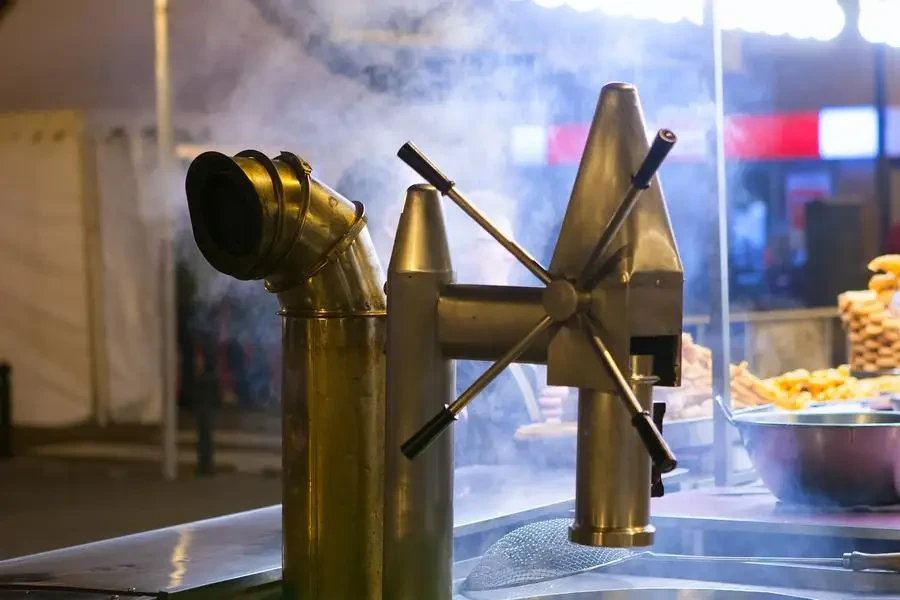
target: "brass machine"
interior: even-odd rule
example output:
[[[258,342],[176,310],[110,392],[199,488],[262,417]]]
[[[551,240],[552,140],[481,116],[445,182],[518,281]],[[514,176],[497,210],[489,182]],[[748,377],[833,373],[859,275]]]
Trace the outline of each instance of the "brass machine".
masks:
[[[679,385],[683,274],[656,171],[676,139],[663,129],[649,146],[636,89],[628,84],[614,83],[604,86],[549,270],[497,230],[411,143],[403,146],[398,155],[428,183],[409,187],[384,287],[382,270],[367,233],[363,205],[345,199],[315,178],[308,164],[288,152],[271,159],[253,150],[230,157],[210,151],[192,163],[186,185],[192,226],[199,249],[216,269],[242,280],[261,279],[280,301],[283,328],[283,580],[288,598],[439,600],[451,597],[453,509],[452,431],[445,431],[459,413],[504,367],[516,361],[548,364],[548,384],[579,388],[575,518],[569,534],[576,543],[622,547],[649,546],[654,538],[649,513],[652,479],[675,467],[675,459],[659,433],[660,412],[653,421],[652,385]],[[440,195],[448,197],[518,259],[546,287],[540,288],[454,284]],[[458,359],[496,360],[459,398],[454,399],[454,362]]]

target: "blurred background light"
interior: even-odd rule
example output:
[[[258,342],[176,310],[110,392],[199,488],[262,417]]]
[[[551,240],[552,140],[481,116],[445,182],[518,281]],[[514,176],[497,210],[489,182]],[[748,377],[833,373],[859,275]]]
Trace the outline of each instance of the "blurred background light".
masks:
[[[723,29],[738,30],[775,36],[786,35],[799,39],[831,40],[840,34],[846,24],[846,15],[837,0],[758,0],[754,2],[740,2],[732,0],[719,0],[719,9]],[[655,20],[665,23],[686,21],[702,26],[704,19],[704,0],[533,0],[537,5],[547,8],[567,7],[578,12],[599,11],[609,15]],[[900,29],[889,30],[888,24],[900,17],[900,3],[895,0],[885,1],[870,0],[871,5],[890,5],[890,9],[877,9],[895,11],[887,15],[872,18],[869,28],[878,30],[869,33],[875,36],[892,36],[900,43]],[[863,28],[863,15],[859,26]]]
[[[876,157],[878,150],[878,116],[875,108],[870,106],[861,106],[857,107],[824,107],[819,114],[819,151],[821,159],[870,159]]]
[[[826,41],[837,37],[843,29],[846,21],[846,16],[843,9],[836,0],[758,0],[754,2],[739,2],[720,0],[718,5],[723,29],[741,30],[751,33],[759,33],[776,36],[787,35],[799,39],[813,39]]]
[[[699,25],[703,23],[703,10],[704,0],[533,0],[536,4],[545,8],[555,8],[564,6],[579,12],[600,11],[606,14],[617,16],[625,16],[642,19],[652,19],[668,23],[672,23],[684,20],[692,22]]]
[[[860,11],[858,25],[859,31],[863,38],[872,43],[885,43],[894,47],[900,47],[900,29],[897,25],[900,21],[900,3],[896,0],[860,0]]]

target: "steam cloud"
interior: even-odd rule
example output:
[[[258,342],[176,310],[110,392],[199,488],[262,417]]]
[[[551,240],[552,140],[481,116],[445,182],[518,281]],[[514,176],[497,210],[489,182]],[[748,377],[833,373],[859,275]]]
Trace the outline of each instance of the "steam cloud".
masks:
[[[318,178],[366,205],[376,250],[386,266],[406,187],[419,179],[395,155],[402,142],[412,140],[473,198],[507,198],[479,206],[489,217],[509,223],[517,240],[542,260],[548,260],[575,175],[574,167],[557,176],[510,166],[512,127],[525,124],[584,123],[590,119],[600,87],[609,80],[631,80],[638,85],[649,120],[667,106],[691,106],[698,114],[709,106],[708,76],[696,70],[675,76],[662,74],[647,56],[660,52],[659,34],[669,30],[641,21],[616,18],[611,26],[601,26],[602,16],[570,14],[564,35],[540,27],[545,11],[528,3],[415,0],[256,0],[223,4],[216,19],[207,19],[205,64],[190,66],[191,73],[226,71],[234,85],[223,91],[209,124],[210,142],[223,145],[260,148],[266,151],[290,150],[310,161]],[[688,277],[703,273],[703,257],[708,240],[696,234],[714,208],[714,174],[710,166],[693,173],[663,171],[663,179]],[[250,312],[240,330],[277,332],[274,299],[258,300],[259,283],[229,281],[207,273],[202,297],[210,304],[225,295],[251,295],[266,308]],[[458,281],[473,280],[465,271],[479,230],[448,203],[445,210]],[[517,274],[515,283],[531,283]]]

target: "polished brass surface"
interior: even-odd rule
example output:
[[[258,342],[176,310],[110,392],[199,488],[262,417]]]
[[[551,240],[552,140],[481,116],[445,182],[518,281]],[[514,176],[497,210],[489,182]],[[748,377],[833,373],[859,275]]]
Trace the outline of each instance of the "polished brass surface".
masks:
[[[630,416],[622,402],[612,393],[581,389],[579,393],[575,515],[570,531],[570,541],[585,545],[631,548],[651,546],[653,542],[654,528],[649,523],[649,485],[651,474],[650,459],[630,424]],[[629,373],[633,390],[643,410],[650,410],[652,406],[652,357],[648,356],[631,356]]]
[[[345,250],[336,256],[321,268],[314,277],[297,286],[278,293],[279,302],[281,307],[280,314],[292,317],[321,317],[332,316],[339,317],[357,315],[382,316],[386,314],[383,275],[367,229],[363,229],[348,245]]]
[[[608,251],[599,257],[599,270],[593,275],[598,284],[592,291],[591,315],[600,328],[604,342],[622,371],[626,368],[635,339],[640,346],[638,353],[655,355],[654,370],[660,385],[678,385],[680,378],[680,334],[682,326],[682,301],[683,271],[675,243],[658,177],[654,178],[610,244]],[[602,89],[593,121],[549,270],[555,277],[573,280],[578,278],[631,185],[631,179],[648,152],[649,147],[639,99],[635,87],[625,83],[610,83]],[[562,327],[551,342],[548,352],[548,383],[615,392],[615,383],[597,359],[584,358],[593,356],[590,344],[578,326]]]
[[[680,363],[682,268],[655,172],[677,139],[668,129],[657,134],[652,147],[648,142],[636,90],[626,83],[604,86],[549,273],[509,238],[501,235],[473,205],[455,190],[455,183],[409,141],[397,152],[401,159],[450,198],[544,283],[539,320],[527,331],[503,324],[502,333],[514,330],[521,335],[491,349],[493,362],[458,398],[435,411],[402,445],[402,452],[413,460],[451,425],[456,415],[509,364],[549,336],[548,384],[579,387],[578,474],[581,482],[576,488],[578,514],[571,538],[582,543],[632,547],[652,544],[652,528],[649,524],[650,458],[661,473],[671,471],[678,464],[650,415],[649,380],[671,386],[680,383]],[[629,382],[624,374],[631,371],[649,379]],[[632,366],[628,361],[631,354],[644,357]],[[631,389],[632,384],[642,387],[640,400]],[[491,321],[484,322],[485,330],[494,333]],[[428,372],[416,376],[428,379]]]
[[[268,290],[277,293],[284,321],[282,374],[284,535],[284,590],[288,598],[349,600],[381,598],[384,431],[384,356],[386,313],[382,271],[365,226],[364,206],[345,199],[311,176],[311,168],[299,158],[284,152],[273,160],[255,151],[246,151],[233,158],[211,151],[198,156],[189,169],[186,185],[192,226],[199,249],[216,269],[240,279],[265,279]]]
[[[573,317],[584,303],[581,296],[573,283],[563,279],[559,279],[548,284],[543,293],[542,303],[547,314],[556,322],[563,322]],[[587,302],[591,301],[589,295],[587,295]]]
[[[413,462],[401,454],[401,445],[423,423],[452,399],[455,392],[454,364],[442,354],[438,337],[437,303],[441,288],[452,282],[452,271],[439,194],[433,186],[417,185],[408,190],[388,271],[387,401],[385,427],[384,598],[394,600],[449,600],[451,593],[453,506],[453,440],[452,431],[439,438]]]
[[[367,599],[380,597],[381,573],[382,467],[384,407],[384,318],[345,317],[341,318],[285,318],[284,326],[282,414],[283,440],[284,581],[287,594],[291,598]]]
[[[186,188],[193,231],[198,247],[209,262],[221,272],[243,280],[266,279],[268,288],[275,292],[286,290],[306,281],[337,256],[365,228],[364,208],[345,199],[312,176],[311,167],[300,159],[285,153],[271,160],[260,153],[247,151],[233,158],[216,152],[204,152],[193,161],[187,175]]]
[[[576,519],[571,535],[577,542],[615,546],[643,546],[653,541],[649,518],[650,462],[644,444],[658,463],[675,461],[649,419],[651,382],[678,384],[682,272],[659,186],[655,179],[631,212],[637,193],[626,194],[632,172],[640,166],[638,181],[647,182],[662,159],[650,160],[642,116],[634,88],[624,83],[604,87],[550,271],[546,270],[495,227],[411,143],[403,146],[399,155],[433,185],[411,186],[397,232],[386,287],[366,229],[363,205],[346,200],[313,177],[309,165],[287,152],[272,159],[252,150],[233,157],[207,152],[194,161],[186,179],[189,205],[197,245],[215,268],[240,279],[265,279],[267,289],[278,294],[284,321],[283,409],[284,419],[284,588],[291,598],[384,598],[393,600],[450,599],[453,502],[453,437],[440,434],[460,408],[512,360],[548,362],[550,384],[580,387]],[[547,291],[454,285],[438,189],[448,196],[544,283]],[[454,403],[453,357],[498,360]],[[596,325],[590,333],[611,357],[603,370],[579,322],[584,318]],[[596,289],[575,285],[590,256],[597,257]],[[400,452],[414,433],[431,444],[412,462]],[[621,371],[631,373],[636,396],[613,393]],[[618,225],[607,252],[597,245],[609,220]],[[641,404],[633,421],[621,398]],[[643,355],[630,364],[630,354]]]
[[[542,299],[543,289],[529,287],[471,285],[454,284],[443,287],[438,304],[439,333],[442,351],[447,358],[473,360],[492,360],[501,355],[525,335],[533,324],[543,316]],[[519,357],[518,362],[545,364],[550,335],[546,333]]]
[[[550,316],[545,314],[519,341],[510,348],[493,363],[462,393],[449,405],[449,409],[457,416],[465,407],[472,400],[504,369],[516,360],[539,338],[549,331],[553,321]]]
[[[570,338],[574,328],[584,329],[578,321],[592,322],[591,305],[587,300],[590,290],[576,288],[564,274],[552,277],[513,241],[499,234],[479,211],[454,190],[454,184],[433,162],[411,143],[407,141],[397,155],[426,180],[455,201],[458,205],[547,286],[543,297],[544,313],[536,325],[498,358],[453,402],[438,411],[413,434],[401,447],[403,454],[413,459],[452,424],[457,414],[507,366],[514,361],[547,332],[562,333]],[[628,405],[635,417],[632,423],[657,466],[664,472],[672,471],[678,463],[649,414],[639,412],[619,366],[602,340],[606,334],[596,325],[584,339],[602,350],[599,354],[607,376],[613,383],[613,388]],[[634,189],[648,189],[656,171],[675,142],[675,135],[666,130],[660,133],[645,153],[636,173],[627,187],[624,200],[613,207],[614,215],[601,233],[600,245],[596,245],[589,256],[593,259],[603,255],[603,250],[617,234],[607,233],[610,227],[617,233],[630,215],[638,195]],[[643,354],[652,354],[654,367],[658,365],[669,383],[677,380],[678,360],[673,354],[679,348],[680,332],[674,336],[657,335],[634,345],[628,328],[622,328],[618,319],[614,317],[619,335],[617,341],[626,343],[630,352],[637,345]],[[636,112],[632,116],[639,126],[644,124],[634,95]],[[583,357],[572,355],[566,359],[578,364],[586,362]],[[569,370],[575,373],[583,372],[584,368],[570,365]],[[656,286],[661,287],[662,279],[657,279]],[[571,381],[552,382],[571,385]],[[563,326],[551,329],[554,322]],[[614,91],[617,86],[606,86]],[[677,260],[673,242],[672,250]],[[600,380],[593,374],[595,382]],[[578,313],[579,319],[572,319]]]

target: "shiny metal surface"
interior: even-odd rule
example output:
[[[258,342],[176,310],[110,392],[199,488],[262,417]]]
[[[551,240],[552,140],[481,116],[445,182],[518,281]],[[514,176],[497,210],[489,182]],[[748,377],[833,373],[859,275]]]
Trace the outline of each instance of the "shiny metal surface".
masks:
[[[385,424],[384,597],[392,600],[449,599],[451,590],[453,507],[453,437],[451,431],[440,437],[413,462],[401,454],[401,445],[423,423],[453,399],[455,392],[455,373],[452,361],[442,355],[438,335],[437,303],[441,288],[452,281],[452,270],[439,194],[433,186],[419,185],[408,190],[388,271],[387,403]]]
[[[868,411],[846,412],[821,412],[812,409],[796,412],[756,413],[732,417],[756,471],[773,494],[783,501],[800,504],[832,506],[876,506],[900,504],[900,413]]]
[[[123,593],[130,589],[155,597],[160,591],[179,596],[210,589],[225,583],[233,590],[280,582],[282,553],[282,514],[281,505],[93,543],[0,562],[0,590],[13,586],[17,591],[42,587],[105,590],[104,599],[109,600],[110,593]],[[479,466],[459,468],[454,474],[456,536],[469,536],[548,514],[557,515],[570,511],[574,482],[570,468],[556,472],[533,469]]]
[[[842,557],[751,556],[672,554],[573,544],[568,540],[567,531],[571,521],[565,517],[528,523],[504,535],[488,549],[458,588],[466,592],[494,590],[563,579],[577,574],[601,569],[608,570],[633,560],[661,562],[667,565],[676,562],[702,564],[713,571],[717,566],[742,563],[842,568],[857,571],[900,572],[900,553],[871,554],[858,552],[844,553]]]
[[[277,581],[281,578],[281,508],[276,506],[93,543],[0,562],[0,589],[14,585],[20,588],[50,587],[108,591],[114,593],[130,592],[154,597],[163,592],[174,595],[234,582],[232,589],[244,589]]]
[[[701,563],[654,560],[625,562],[599,571],[590,571],[563,579],[501,590],[460,593],[456,598],[468,598],[472,600],[522,600],[536,598],[567,596],[571,594],[629,590],[636,591],[651,589],[684,590],[735,591],[775,594],[819,600],[847,600],[864,597],[869,600],[896,598],[896,575],[872,572],[851,572],[838,569],[738,563],[724,563],[711,570],[709,563]],[[458,564],[456,576],[461,588],[463,579],[478,563],[477,559]]]
[[[381,268],[367,232],[362,204],[352,203],[312,177],[310,165],[288,152],[271,159],[255,151],[245,151],[233,158],[211,151],[198,156],[189,169],[186,185],[191,221],[197,245],[214,268],[240,279],[265,279],[267,290],[277,293],[284,321],[282,379],[284,565],[283,586],[287,598],[378,599],[381,593],[384,432],[384,354],[386,309]]]
[[[25,590],[21,589],[5,589],[0,585],[0,600],[111,600],[111,595],[107,592],[97,592],[78,590],[58,590],[44,589],[40,590],[36,589]],[[151,596],[138,595],[136,596],[127,596],[128,600],[153,600]]]
[[[382,317],[387,313],[383,290],[384,282],[383,274],[368,231],[364,228],[347,246],[345,250],[328,261],[315,276],[307,280],[301,285],[279,292],[278,296],[281,307],[280,315],[292,317],[324,317],[371,316]]]
[[[630,425],[630,415],[614,393],[580,389],[579,394],[576,472],[575,517],[570,529],[570,540],[578,544],[624,548],[650,546],[653,542],[654,527],[649,524],[650,508],[649,485],[651,474],[650,459],[641,442]],[[652,356],[632,356],[630,372],[633,390],[642,410],[649,410],[652,406],[652,391],[653,379],[648,377],[653,369]]]
[[[670,494],[652,501],[652,511],[656,527],[683,531],[710,532],[710,534],[743,535],[751,536],[776,532],[782,535],[900,541],[900,512],[890,507],[879,510],[836,510],[786,505],[762,487],[748,486],[733,488],[704,488]]]
[[[160,319],[163,325],[161,358],[162,404],[160,431],[163,476],[169,480],[177,479],[178,465],[177,425],[178,413],[178,354],[176,305],[176,274],[174,222],[166,220],[164,239],[161,245],[160,259],[161,265],[160,280],[161,284]],[[173,95],[172,91],[169,34],[169,0],[154,0],[154,51],[157,169],[162,173],[172,173],[175,160],[174,145],[174,126],[172,110]],[[109,407],[105,405],[100,412],[105,420]],[[105,357],[105,353],[97,352],[97,356]]]
[[[232,589],[266,587],[260,580],[275,580],[279,577],[281,512],[278,506],[38,555],[0,563],[0,598],[19,598],[25,585],[15,588],[20,595],[2,595],[4,587],[15,581],[47,585],[114,590],[165,589],[175,571],[171,559],[186,528],[192,531],[179,587],[166,588],[174,597],[193,597],[192,591],[210,598],[207,592],[215,582],[231,582]],[[795,594],[825,600],[896,598],[896,575],[773,565],[724,564],[711,571],[708,566],[680,561],[644,563],[635,561],[601,574],[589,573],[536,588],[483,596],[484,600],[507,600],[536,597],[568,590],[594,591],[612,587],[651,587],[753,585],[773,590],[775,585],[812,590]],[[653,500],[654,520],[661,526],[687,532],[702,530],[729,536],[779,531],[789,535],[799,535],[900,540],[900,515],[893,513],[780,512],[773,495],[756,493],[758,488],[723,490],[708,488],[694,491],[675,493]],[[457,535],[466,535],[495,527],[504,529],[534,519],[565,514],[565,507],[528,508],[563,497],[573,486],[567,470],[554,473],[507,468],[478,467],[457,470],[455,487]],[[53,592],[54,596],[68,600],[95,600],[91,594]],[[455,577],[464,578],[468,570],[457,571]],[[547,487],[555,488],[548,496]]]
[[[492,360],[503,353],[525,336],[531,326],[543,316],[542,289],[531,287],[499,286],[453,284],[443,287],[438,304],[439,333],[442,351],[447,358],[473,360]],[[545,364],[549,334],[545,334],[518,358],[518,362]]]
[[[848,571],[836,568],[781,564],[723,562],[713,564],[703,561],[666,560],[661,558],[656,558],[651,561],[632,561],[605,569],[604,573],[620,576],[626,574],[639,577],[668,578],[679,580],[681,585],[735,587],[749,588],[754,585],[760,591],[768,591],[799,595],[819,599],[833,598],[837,600],[861,597],[872,598],[885,593],[888,597],[895,595],[897,575],[891,573],[871,571]]]
[[[630,484],[614,490],[616,477],[635,465],[638,479],[642,476],[641,463],[621,459],[618,443],[628,435],[601,435],[583,430],[596,427],[621,433],[620,426],[632,426],[631,437],[640,444],[639,454],[648,453],[662,473],[675,469],[676,460],[650,416],[650,405],[643,411],[623,373],[628,371],[630,353],[645,355],[646,376],[665,385],[677,385],[680,378],[680,356],[682,268],[655,172],[676,139],[672,132],[661,132],[652,148],[648,143],[636,90],[625,83],[604,86],[556,251],[551,275],[509,239],[504,236],[454,188],[455,183],[413,144],[406,142],[397,155],[427,181],[448,196],[547,286],[541,296],[542,316],[514,342],[492,348],[492,365],[458,398],[437,410],[402,445],[403,454],[413,460],[451,425],[456,414],[505,368],[550,334],[548,355],[549,384],[580,387],[580,406],[578,446],[580,484],[576,484],[576,506],[582,517],[573,529],[573,538],[582,543],[629,547],[652,543],[652,529],[648,523],[649,472],[642,489]],[[615,394],[604,398],[623,402],[625,418],[605,422],[587,401],[602,392]],[[592,467],[597,454],[609,456],[618,469],[611,472]],[[648,189],[648,202],[633,211],[639,190]],[[601,282],[596,289],[583,289],[573,281]],[[514,329],[504,322],[503,334]],[[493,323],[486,321],[483,326],[491,332]],[[416,376],[429,379],[427,371]],[[592,272],[583,271],[588,261]]]
[[[551,316],[544,314],[522,338],[511,347],[484,371],[468,388],[449,404],[449,409],[457,416],[498,374],[517,359],[540,338],[547,334],[552,323]]]
[[[313,177],[311,167],[296,156],[284,153],[272,160],[256,151],[245,151],[232,158],[217,152],[204,152],[193,161],[187,175],[186,188],[193,231],[198,246],[206,259],[220,272],[245,280],[266,278],[269,291],[283,291],[303,283],[318,272],[325,264],[343,251],[345,246],[362,231],[365,221],[362,205],[350,202]]]
[[[384,359],[385,325],[383,317],[360,316],[324,318],[284,318],[282,404],[283,450],[284,584],[289,598],[380,598],[382,550],[381,533],[383,498],[382,466],[384,447],[382,423],[384,419]]]
[[[768,592],[727,589],[703,588],[674,588],[650,588],[630,588],[575,592],[525,597],[519,597],[525,600],[539,599],[544,600],[793,600],[809,600],[809,597]]]
[[[602,363],[609,373],[615,385],[617,394],[629,417],[633,417],[648,409],[641,405],[641,401],[636,397],[636,393],[632,390],[626,374],[617,368],[613,357],[599,335],[599,327],[586,317],[583,321],[595,355],[599,356]],[[648,356],[640,363],[644,368],[642,372],[635,371],[636,366],[635,357],[631,357],[631,365],[632,383],[636,377],[646,377],[652,381],[651,385],[658,380],[652,376],[653,362],[653,356]]]
[[[636,168],[635,186],[643,189],[666,153],[650,158],[636,90],[627,84],[605,85],[550,273],[490,223],[419,150],[407,142],[398,155],[432,184],[410,187],[395,243],[388,280],[389,311],[382,293],[381,270],[366,232],[363,204],[349,202],[313,177],[308,163],[286,152],[273,159],[249,150],[232,158],[208,151],[191,164],[186,184],[192,224],[198,247],[214,267],[239,279],[265,279],[267,289],[278,294],[284,318],[283,412],[284,420],[284,588],[288,598],[449,599],[452,544],[453,462],[451,436],[438,434],[452,421],[453,363],[442,347],[440,296],[452,279],[438,188],[547,285],[558,279],[542,296],[540,314],[523,328],[520,319],[483,320],[486,332],[456,339],[461,352],[484,352],[498,362],[453,404],[457,410],[510,361],[534,356],[549,361],[551,384],[580,386],[584,417],[580,434],[575,537],[587,543],[626,546],[649,544],[649,462],[642,443],[663,471],[676,463],[649,417],[649,379],[635,380],[647,409],[641,412],[619,371],[628,371],[630,354],[647,355],[633,366],[638,374],[674,386],[679,380],[682,272],[658,182],[654,179],[642,203],[629,215],[620,202]],[[615,235],[608,233],[610,252],[594,252],[599,264],[597,289],[584,291],[572,285],[609,222],[623,226]],[[607,341],[612,358],[599,370],[575,315],[597,321],[593,336]],[[509,299],[524,311],[533,309],[525,294],[510,292],[507,298],[482,290],[487,304],[468,313],[490,317]],[[418,430],[422,451],[420,462],[410,463],[399,451]],[[617,391],[630,401],[634,420],[611,409]],[[386,341],[388,411],[384,412],[384,349]],[[444,303],[444,321],[461,320]],[[550,326],[559,333],[543,352]],[[581,344],[571,344],[575,328]]]
[[[601,336],[621,369],[625,371],[630,353],[655,354],[654,373],[664,386],[677,385],[680,377],[680,345],[683,275],[659,180],[655,177],[611,243],[609,251],[599,257],[598,283],[593,292],[591,315],[600,327]],[[630,186],[632,177],[646,155],[649,147],[639,100],[634,85],[613,82],[602,89],[584,152],[549,270],[555,276],[574,280],[578,278]],[[548,382],[552,385],[563,385],[613,392],[617,391],[614,383],[598,359],[585,360],[593,351],[579,327],[573,325],[562,328],[550,343],[548,354]],[[632,338],[646,338],[640,352],[631,352]]]

